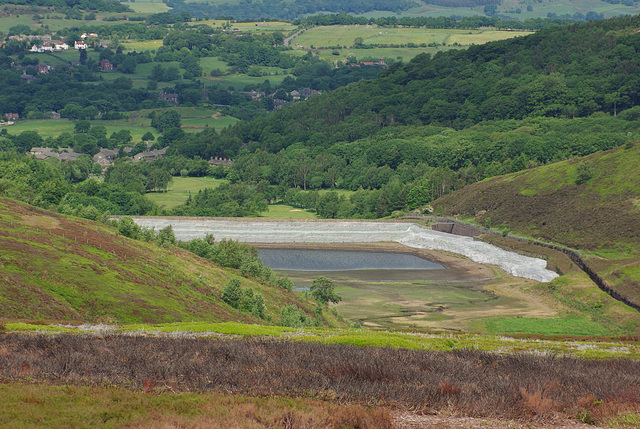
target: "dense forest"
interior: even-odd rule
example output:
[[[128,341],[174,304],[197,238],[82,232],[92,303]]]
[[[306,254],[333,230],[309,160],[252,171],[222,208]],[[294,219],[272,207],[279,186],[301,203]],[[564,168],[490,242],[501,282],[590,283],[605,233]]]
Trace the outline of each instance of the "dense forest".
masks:
[[[168,147],[167,158],[142,165],[123,157],[106,171],[104,183],[83,184],[93,168],[90,158],[47,167],[57,191],[45,195],[46,186],[36,178],[50,177],[41,172],[17,186],[4,181],[4,193],[47,207],[53,205],[68,211],[91,207],[117,214],[159,214],[162,210],[147,201],[144,193],[164,190],[173,176],[183,174],[193,176],[211,175],[229,180],[227,185],[192,196],[186,204],[165,214],[182,215],[233,216],[257,215],[266,210],[266,202],[281,202],[316,211],[321,217],[374,218],[424,207],[432,200],[454,190],[489,177],[616,147],[639,137],[640,99],[639,82],[640,17],[624,17],[544,30],[528,36],[429,55],[423,53],[407,63],[397,62],[386,68],[331,67],[310,54],[293,60],[293,75],[282,80],[281,92],[303,86],[322,89],[326,92],[267,115],[264,101],[251,100],[248,95],[209,86],[208,98],[248,119],[229,128],[186,134],[168,112],[151,120],[161,134],[155,147]],[[26,85],[15,71],[5,70],[1,76],[12,86],[0,99],[3,108],[26,111],[32,103],[38,103],[38,109],[60,108],[66,118],[87,119],[98,111],[121,110],[165,105],[145,89],[135,89],[125,77],[113,83],[110,92],[100,91],[90,82],[82,82],[81,66],[75,82],[53,73]],[[160,82],[171,69],[162,65],[162,61],[180,61],[186,73],[198,74],[198,57],[213,55],[224,57],[234,67],[285,61],[277,34],[233,39],[221,34],[206,35],[197,28],[167,35],[156,55],[153,73]],[[45,142],[53,147],[70,146],[90,157],[101,147],[139,146],[124,132],[108,136],[98,125]],[[3,131],[0,142],[5,150],[27,151],[44,143],[35,131],[12,135]],[[174,84],[183,101],[200,102],[203,92],[199,81],[182,79]],[[210,167],[206,161],[212,157],[234,158],[233,167]],[[16,161],[8,158],[0,178],[32,177],[13,173]],[[129,56],[111,52],[113,62],[124,61]],[[55,92],[46,88],[53,82],[60,82]],[[275,90],[266,81],[259,90]],[[26,170],[36,167],[25,160]],[[132,58],[148,61],[138,53]]]

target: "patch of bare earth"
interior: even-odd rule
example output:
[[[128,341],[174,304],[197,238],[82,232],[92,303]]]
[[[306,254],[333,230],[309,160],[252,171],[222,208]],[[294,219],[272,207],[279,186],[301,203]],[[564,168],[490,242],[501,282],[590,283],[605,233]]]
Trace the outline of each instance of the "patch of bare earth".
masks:
[[[601,427],[575,421],[569,420],[563,417],[559,417],[554,420],[549,420],[542,422],[507,420],[479,418],[439,415],[421,415],[405,412],[393,415],[394,428],[400,429],[434,428],[443,429],[530,429],[534,428],[555,429],[597,429]]]

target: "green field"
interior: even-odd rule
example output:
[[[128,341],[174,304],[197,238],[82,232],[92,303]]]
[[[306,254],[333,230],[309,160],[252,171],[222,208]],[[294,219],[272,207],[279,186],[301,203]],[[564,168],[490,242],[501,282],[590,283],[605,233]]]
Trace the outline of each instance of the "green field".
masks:
[[[204,57],[200,59],[200,65],[203,70],[205,75],[209,75],[210,71],[214,69],[219,69],[223,71],[228,71],[229,67],[226,62],[222,61],[217,57]]]
[[[191,194],[195,194],[199,191],[206,188],[215,188],[226,181],[225,180],[206,177],[199,178],[193,177],[174,177],[168,188],[168,192],[161,193],[161,192],[146,194],[149,199],[162,208],[171,209],[181,205],[186,201]]]
[[[144,51],[150,50],[155,50],[163,45],[163,40],[159,39],[160,40],[154,40],[132,41],[122,41],[121,43],[122,47],[126,50],[134,50],[139,52]]]
[[[166,4],[160,0],[138,0],[135,2],[130,2],[126,3],[130,8],[139,13],[150,14],[167,12],[170,8]]]
[[[287,75],[276,75],[255,77],[239,74],[235,74],[217,78],[209,77],[201,78],[200,81],[208,83],[206,85],[217,84],[222,89],[244,90],[249,85],[261,85],[265,80],[269,80],[272,86],[279,85]]]
[[[285,34],[295,30],[298,27],[286,22],[236,22],[232,24],[232,29],[236,29],[245,32],[250,32],[263,33],[279,31]],[[205,24],[214,27],[220,27],[228,21],[222,20],[207,20],[199,22],[199,24]],[[226,0],[223,2],[227,4]],[[227,3],[233,3],[232,1]]]
[[[59,120],[32,120],[20,121],[6,128],[10,134],[18,134],[24,131],[37,131],[41,137],[45,138],[50,137],[54,138],[65,132],[73,133],[74,129],[74,122],[64,119]],[[130,131],[132,136],[132,142],[134,143],[141,140],[141,138],[146,132],[150,131],[155,134],[158,134],[151,126],[146,127],[136,126],[137,125],[115,124],[110,121],[92,121],[92,125],[103,125],[107,130],[107,135],[126,129]]]
[[[441,46],[456,43],[463,45],[481,44],[493,41],[506,39],[531,33],[527,32],[521,32],[486,30],[467,30],[381,27],[373,25],[352,25],[350,26],[327,26],[311,28],[294,39],[291,43],[292,47],[300,49],[308,49],[312,46],[317,47],[337,46],[352,47],[356,38],[362,38],[364,44],[395,44],[399,45],[411,43],[418,44],[427,44],[434,43]]]
[[[299,219],[307,219],[318,218],[315,214],[306,210],[295,208],[291,206],[283,204],[270,204],[268,207],[268,212],[261,215],[261,217],[276,218]]]

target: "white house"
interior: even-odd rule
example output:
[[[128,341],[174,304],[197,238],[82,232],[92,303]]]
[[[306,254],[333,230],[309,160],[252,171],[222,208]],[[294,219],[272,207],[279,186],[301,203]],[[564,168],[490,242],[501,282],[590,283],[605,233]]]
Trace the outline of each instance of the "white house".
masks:
[[[74,43],[74,47],[76,50],[80,50],[83,49],[83,50],[88,48],[88,45],[86,44],[82,41],[77,41]]]

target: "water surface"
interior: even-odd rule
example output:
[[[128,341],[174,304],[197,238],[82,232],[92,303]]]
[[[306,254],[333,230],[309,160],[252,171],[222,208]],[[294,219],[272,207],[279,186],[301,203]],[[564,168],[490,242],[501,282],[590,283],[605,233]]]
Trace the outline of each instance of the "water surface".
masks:
[[[427,270],[444,269],[442,265],[427,260],[413,255],[400,253],[351,251],[304,249],[259,249],[258,253],[264,264],[275,270],[318,271],[342,271],[365,270]]]

